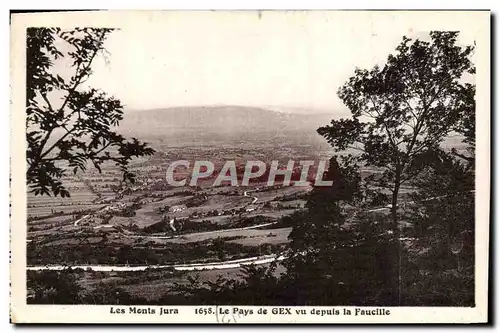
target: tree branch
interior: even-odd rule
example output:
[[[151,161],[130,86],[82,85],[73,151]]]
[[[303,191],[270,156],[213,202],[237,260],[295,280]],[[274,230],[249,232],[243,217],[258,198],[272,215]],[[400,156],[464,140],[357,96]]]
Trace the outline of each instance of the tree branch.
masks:
[[[71,96],[79,85],[80,85],[85,73],[90,67],[99,49],[100,48],[96,47],[87,64],[81,71],[81,73],[78,77],[73,86],[68,92],[68,94],[65,99],[60,109],[61,110],[63,110],[68,102]],[[99,39],[99,42],[102,42],[102,40],[105,36],[105,32],[103,32]]]
[[[451,152],[453,155],[461,158],[469,162],[470,162],[474,161],[474,157],[469,157],[460,153],[457,152],[456,149],[453,149]]]
[[[366,151],[363,149],[358,147],[352,146],[347,146],[347,148],[356,150],[360,151],[364,153]]]
[[[80,85],[83,78],[85,74],[84,74],[90,67],[99,49],[97,46],[89,60],[82,70],[81,74],[79,75],[72,88],[68,92],[68,94],[65,99],[59,111],[64,112],[65,105],[67,104],[79,85]],[[40,150],[40,159],[46,156],[64,139],[74,130],[71,129],[51,146],[48,150],[42,153],[43,147],[51,134],[52,130],[48,131],[45,142]],[[99,40],[101,42],[105,35],[104,31]]]
[[[52,106],[45,93],[41,93],[41,95],[44,100],[47,104],[50,112],[54,112],[54,110]]]

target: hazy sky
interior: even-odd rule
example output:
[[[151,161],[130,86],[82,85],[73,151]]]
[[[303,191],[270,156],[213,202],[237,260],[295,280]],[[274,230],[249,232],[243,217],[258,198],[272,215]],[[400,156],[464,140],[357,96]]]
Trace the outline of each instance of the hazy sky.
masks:
[[[292,13],[278,15],[264,12],[259,20],[256,14],[238,13],[231,15],[179,15],[160,22],[151,20],[150,24],[128,25],[110,36],[106,43],[108,54],[95,60],[94,68],[95,74],[87,83],[92,86],[99,87],[121,99],[129,109],[145,109],[184,105],[211,105],[218,104],[295,106],[333,111],[344,108],[336,95],[337,89],[351,76],[356,66],[368,69],[377,63],[383,63],[389,53],[393,51],[405,34],[409,36],[423,35],[410,30],[379,28],[376,23],[357,24],[341,18],[333,19],[327,16]],[[465,35],[463,42],[472,43]]]

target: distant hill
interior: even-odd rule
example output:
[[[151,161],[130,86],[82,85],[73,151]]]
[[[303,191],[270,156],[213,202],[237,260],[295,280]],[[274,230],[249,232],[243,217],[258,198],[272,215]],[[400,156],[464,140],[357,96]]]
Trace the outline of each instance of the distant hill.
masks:
[[[334,116],[330,114],[304,114],[282,113],[262,108],[239,106],[208,106],[206,107],[179,107],[139,111],[126,112],[123,120],[120,124],[120,131],[140,137],[147,136],[209,135],[211,134],[227,136],[233,136],[253,134],[263,134],[284,135],[288,133],[310,133],[315,135],[318,127],[329,123]]]

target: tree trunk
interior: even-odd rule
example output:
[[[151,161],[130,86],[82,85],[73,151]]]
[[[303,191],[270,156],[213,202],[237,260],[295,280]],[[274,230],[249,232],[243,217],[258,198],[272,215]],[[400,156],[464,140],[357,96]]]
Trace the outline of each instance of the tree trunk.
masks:
[[[388,280],[390,285],[388,286],[390,289],[390,301],[391,305],[400,305],[401,301],[400,286],[401,288],[401,270],[400,263],[401,265],[400,240],[400,235],[398,223],[398,198],[400,187],[400,182],[401,176],[398,171],[396,174],[392,197],[391,218],[391,227],[390,229],[393,233],[395,243],[389,248],[392,248],[391,263],[390,276]]]
[[[391,224],[391,228],[394,228],[394,232],[396,232],[398,226],[397,211],[397,203],[400,185],[399,183],[399,179],[396,179],[395,185],[393,191],[391,205],[391,219],[392,223]]]

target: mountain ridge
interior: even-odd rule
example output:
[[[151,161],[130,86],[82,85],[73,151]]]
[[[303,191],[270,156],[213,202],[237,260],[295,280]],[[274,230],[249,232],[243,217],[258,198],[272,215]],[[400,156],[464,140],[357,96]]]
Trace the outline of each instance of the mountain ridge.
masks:
[[[138,130],[146,131],[150,134],[157,131],[167,130],[171,133],[180,133],[192,130],[199,130],[206,132],[233,134],[241,133],[278,132],[276,133],[295,131],[316,131],[317,127],[328,124],[336,116],[332,114],[304,114],[284,113],[260,107],[231,105],[221,105],[219,106],[188,106],[161,108],[130,112],[125,113],[120,126],[134,132]]]

